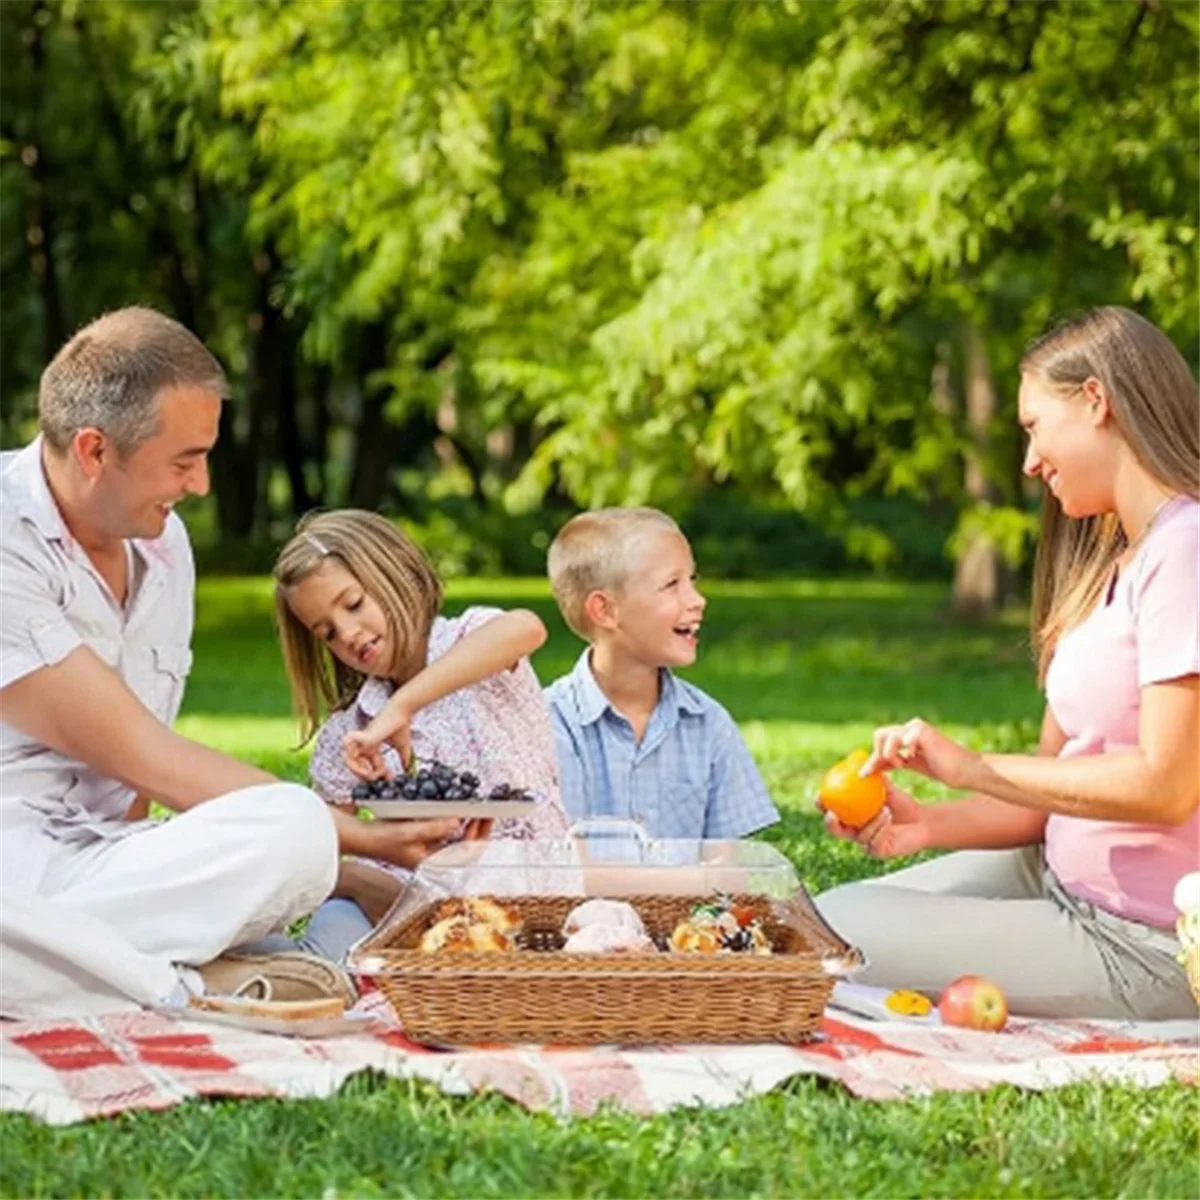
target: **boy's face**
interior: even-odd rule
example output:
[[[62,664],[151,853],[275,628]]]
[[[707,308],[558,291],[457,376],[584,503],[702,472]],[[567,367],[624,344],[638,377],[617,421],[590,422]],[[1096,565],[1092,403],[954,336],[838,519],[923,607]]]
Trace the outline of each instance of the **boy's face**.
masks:
[[[325,642],[332,654],[348,667],[365,675],[387,676],[391,660],[392,644],[386,616],[380,606],[365,590],[354,575],[336,560],[326,559],[305,578],[287,591],[287,603],[298,620],[307,627],[315,638]]]
[[[706,602],[697,589],[694,560],[687,540],[675,531],[663,530],[644,535],[635,549],[629,578],[613,599],[611,629],[603,631],[624,654],[653,667],[680,667],[692,664],[696,660],[699,630]]]

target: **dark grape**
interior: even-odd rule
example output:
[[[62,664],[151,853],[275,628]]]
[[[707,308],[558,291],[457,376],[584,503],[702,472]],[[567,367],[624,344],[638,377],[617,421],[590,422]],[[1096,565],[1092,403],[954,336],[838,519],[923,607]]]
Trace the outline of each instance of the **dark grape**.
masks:
[[[362,801],[370,799],[372,794],[370,786],[365,783],[361,783],[354,786],[351,791],[351,799],[357,801]]]

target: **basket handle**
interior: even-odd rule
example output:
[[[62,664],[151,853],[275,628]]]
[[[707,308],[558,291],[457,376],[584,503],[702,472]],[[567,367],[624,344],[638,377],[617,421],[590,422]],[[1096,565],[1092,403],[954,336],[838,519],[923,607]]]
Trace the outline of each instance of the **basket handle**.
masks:
[[[567,832],[568,837],[582,840],[612,838],[632,840],[638,844],[640,858],[644,858],[652,840],[644,825],[636,821],[624,818],[608,816],[586,816],[571,824]]]

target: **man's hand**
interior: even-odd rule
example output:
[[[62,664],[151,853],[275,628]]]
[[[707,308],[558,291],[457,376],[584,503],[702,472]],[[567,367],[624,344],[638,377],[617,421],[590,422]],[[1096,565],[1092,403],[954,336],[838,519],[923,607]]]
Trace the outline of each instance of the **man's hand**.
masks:
[[[364,823],[341,806],[331,808],[338,834],[341,853],[376,859],[413,870],[431,854],[457,837],[461,822],[452,818],[424,820],[377,820]]]

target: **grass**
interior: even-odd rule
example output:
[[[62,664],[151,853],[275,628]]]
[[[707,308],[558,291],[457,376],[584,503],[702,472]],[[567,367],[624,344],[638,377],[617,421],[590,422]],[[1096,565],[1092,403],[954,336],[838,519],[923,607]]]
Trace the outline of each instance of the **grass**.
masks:
[[[566,1121],[526,1112],[495,1096],[447,1097],[425,1085],[360,1076],[327,1102],[194,1102],[162,1114],[137,1113],[87,1126],[51,1130],[17,1115],[0,1120],[0,1193],[7,1196],[615,1196],[1179,1196],[1195,1195],[1199,1127],[1195,1089],[1174,1085],[1149,1092],[1087,1084],[1039,1095],[1002,1087],[988,1093],[881,1104],[853,1100],[834,1086],[807,1077],[725,1111],[682,1110],[649,1120],[615,1112]],[[941,590],[917,585],[798,581],[774,585],[710,585],[702,659],[688,677],[720,698],[738,718],[784,816],[767,837],[792,857],[812,891],[884,868],[822,833],[810,801],[819,773],[878,724],[922,714],[974,744],[1013,749],[1035,743],[1040,710],[1018,614],[992,624],[959,626],[946,621]],[[201,583],[193,675],[181,729],[295,779],[304,775],[278,657],[269,629],[269,592],[263,580],[214,580]],[[449,610],[475,603],[533,607],[546,619],[552,638],[535,663],[545,681],[569,669],[581,647],[563,627],[540,581],[499,580],[451,587]],[[914,789],[931,799],[939,793],[928,785]]]

